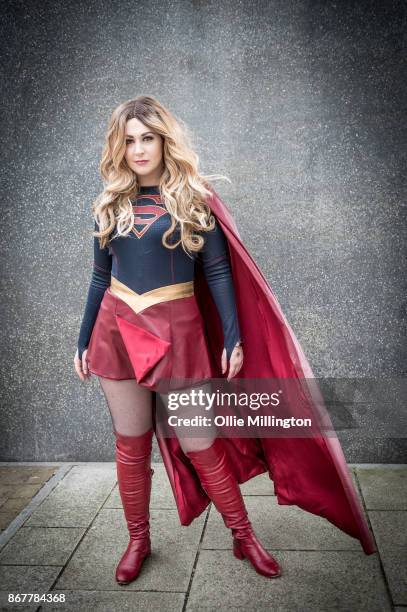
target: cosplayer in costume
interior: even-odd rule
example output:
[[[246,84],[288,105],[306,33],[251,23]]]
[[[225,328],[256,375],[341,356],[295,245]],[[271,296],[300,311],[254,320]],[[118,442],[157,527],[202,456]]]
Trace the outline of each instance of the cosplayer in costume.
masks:
[[[210,185],[207,201],[215,222],[212,230],[200,232],[205,241],[201,250],[188,253],[182,248],[178,223],[169,240],[176,248],[165,247],[161,238],[171,225],[171,218],[157,181],[154,185],[139,186],[127,201],[134,215],[131,231],[123,237],[113,223],[107,245],[100,249],[99,237],[94,237],[94,267],[78,341],[77,361],[81,364],[85,350],[88,369],[102,380],[135,381],[159,401],[163,381],[192,380],[199,383],[223,376],[220,357],[224,348],[228,364],[233,351],[244,351],[243,365],[236,375],[242,378],[274,378],[304,380],[313,377],[311,369],[270,287],[243,245],[229,210]],[[226,526],[232,530],[234,555],[240,559],[247,558],[258,573],[270,578],[282,574],[277,561],[264,549],[253,531],[238,484],[268,471],[279,504],[295,504],[307,511],[322,516],[353,537],[359,539],[366,554],[374,553],[375,546],[337,438],[322,431],[310,438],[214,438],[206,447],[184,452],[176,436],[159,438],[154,413],[152,427],[141,435],[128,435],[115,429],[118,484],[130,536],[129,544],[116,570],[116,581],[126,584],[137,577],[144,559],[150,554],[149,508],[152,477],[151,460],[152,436],[155,431],[182,525],[188,525],[213,501]],[[121,113],[128,121],[135,118],[149,127],[151,115],[166,116],[167,111],[152,97],[144,96],[124,104],[116,110],[116,117]],[[306,413],[330,423],[314,387],[307,396]],[[99,234],[101,229],[95,218],[95,229]]]

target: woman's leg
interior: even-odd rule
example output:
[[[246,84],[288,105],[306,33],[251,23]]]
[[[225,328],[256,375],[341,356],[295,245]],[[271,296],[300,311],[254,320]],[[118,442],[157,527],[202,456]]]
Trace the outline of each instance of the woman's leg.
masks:
[[[226,526],[232,530],[233,538],[233,551],[235,556],[240,559],[247,557],[258,573],[270,578],[278,577],[281,573],[279,566],[275,559],[264,549],[256,537],[249,519],[239,485],[230,464],[224,441],[216,435],[216,428],[203,426],[199,428],[176,428],[177,437],[184,452],[190,460],[201,481],[201,485],[220,513]],[[177,409],[177,416],[188,417],[198,416],[204,414],[204,407],[182,406]],[[208,391],[208,385],[201,388]],[[214,415],[211,413],[212,420]]]
[[[119,489],[130,538],[129,544],[116,569],[116,580],[121,584],[127,584],[136,578],[144,560],[151,552],[149,524],[150,515],[149,510],[151,491],[151,479],[153,471],[151,467],[151,456],[153,431],[152,426],[152,392],[137,384],[136,380],[114,380],[98,377],[109,408],[116,440],[116,464]]]
[[[190,451],[186,453],[198,474],[203,488],[222,516],[225,526],[232,530],[233,540],[233,551],[235,556],[240,559],[247,557],[257,572],[269,578],[274,578],[281,574],[278,563],[263,547],[257,538],[252,527],[238,483],[229,460],[223,439],[217,437],[209,448],[196,451]]]

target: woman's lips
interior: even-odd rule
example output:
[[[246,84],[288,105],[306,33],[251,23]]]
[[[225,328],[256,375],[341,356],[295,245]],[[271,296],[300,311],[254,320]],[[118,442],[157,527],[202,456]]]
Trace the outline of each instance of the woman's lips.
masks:
[[[136,160],[135,164],[136,163],[142,165],[148,163],[149,160]]]

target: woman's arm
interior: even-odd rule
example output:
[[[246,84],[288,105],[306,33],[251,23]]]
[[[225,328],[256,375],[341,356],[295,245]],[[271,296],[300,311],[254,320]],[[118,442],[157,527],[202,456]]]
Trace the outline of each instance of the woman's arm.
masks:
[[[103,296],[107,287],[110,286],[111,278],[112,256],[109,252],[108,246],[100,250],[99,243],[99,239],[94,236],[94,260],[93,271],[90,284],[84,313],[80,329],[78,341],[78,355],[81,360],[83,351],[87,348],[97,316]],[[95,231],[99,231],[98,225],[95,220]]]
[[[235,345],[241,341],[233,281],[229,256],[229,251],[226,238],[217,220],[216,219],[215,228],[208,232],[201,232],[206,242],[203,248],[198,254],[198,261],[202,264],[205,277],[218,310],[221,319],[224,336],[224,344],[226,349],[227,359],[229,360]]]

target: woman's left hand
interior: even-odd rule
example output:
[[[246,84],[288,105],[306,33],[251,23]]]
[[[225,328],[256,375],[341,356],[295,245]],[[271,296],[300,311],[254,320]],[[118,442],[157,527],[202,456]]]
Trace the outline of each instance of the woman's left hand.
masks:
[[[240,370],[243,364],[243,349],[241,345],[234,348],[231,355],[230,360],[229,372],[227,376],[228,383]],[[226,347],[223,350],[221,361],[222,373],[224,374],[227,369],[227,356]]]

